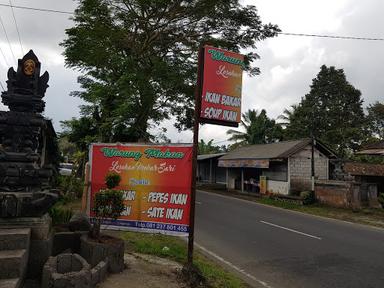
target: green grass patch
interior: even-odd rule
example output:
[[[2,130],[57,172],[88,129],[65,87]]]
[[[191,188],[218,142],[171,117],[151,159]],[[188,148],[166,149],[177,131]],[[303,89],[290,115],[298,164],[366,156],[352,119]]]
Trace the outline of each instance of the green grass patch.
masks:
[[[187,242],[177,237],[170,236],[159,234],[152,234],[133,232],[121,232],[120,237],[125,240],[127,250],[138,253],[149,254],[164,258],[167,258],[178,262],[184,265],[187,261]],[[220,266],[195,250],[194,257],[194,264],[198,269],[206,280],[206,285],[202,287],[217,288],[234,288],[249,287],[246,283],[234,275],[225,270]]]

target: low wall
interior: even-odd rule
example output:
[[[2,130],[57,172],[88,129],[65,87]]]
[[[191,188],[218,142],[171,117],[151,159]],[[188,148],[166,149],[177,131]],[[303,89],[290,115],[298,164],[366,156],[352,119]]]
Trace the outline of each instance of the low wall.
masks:
[[[288,182],[282,181],[267,180],[267,192],[270,193],[285,195],[288,195],[289,191],[289,187]]]
[[[315,195],[317,200],[321,203],[332,206],[336,207],[353,208],[358,208],[361,206],[360,191],[360,184],[355,182],[340,181],[328,180],[324,180],[320,181],[316,181],[315,186]]]

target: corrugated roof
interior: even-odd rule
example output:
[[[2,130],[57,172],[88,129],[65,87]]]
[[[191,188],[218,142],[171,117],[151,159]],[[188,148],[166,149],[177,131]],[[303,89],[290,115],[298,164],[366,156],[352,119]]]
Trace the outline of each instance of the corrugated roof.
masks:
[[[344,171],[351,174],[351,175],[370,176],[384,176],[384,165],[380,164],[375,164],[356,162],[348,162],[344,164]]]
[[[356,152],[355,154],[362,155],[384,155],[384,149],[380,148],[382,149],[368,149]]]
[[[197,156],[197,160],[204,160],[208,159],[221,157],[222,156],[227,154],[225,153],[217,153],[215,154],[205,154],[199,155]]]
[[[357,154],[364,155],[384,155],[384,141],[379,141],[381,142],[378,142],[366,145],[362,148],[364,149],[355,153]]]
[[[244,159],[270,159],[287,158],[305,147],[311,143],[311,139],[308,138],[303,139],[266,144],[260,144],[240,147],[228,153],[224,156],[219,159],[221,160]],[[327,156],[335,156],[333,152],[318,141],[316,141],[316,147],[321,149]]]

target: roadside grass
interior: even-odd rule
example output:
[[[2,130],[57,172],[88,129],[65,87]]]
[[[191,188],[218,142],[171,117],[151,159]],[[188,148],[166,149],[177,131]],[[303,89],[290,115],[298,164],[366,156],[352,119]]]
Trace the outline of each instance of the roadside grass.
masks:
[[[209,185],[198,186],[199,190],[215,193],[222,195],[228,196],[251,201],[262,204],[276,207],[324,217],[346,221],[361,224],[384,228],[384,209],[367,208],[357,209],[337,208],[324,205],[318,203],[307,205],[301,205],[297,203],[266,197],[256,197],[249,194],[242,193],[235,191],[230,191],[226,190],[221,187],[209,187]]]
[[[187,263],[187,242],[177,237],[170,236],[159,234],[153,234],[134,232],[121,232],[120,237],[125,240],[127,250],[133,252],[145,254],[149,254],[164,258],[167,258],[183,264]],[[200,271],[206,282],[204,287],[215,288],[235,288],[250,287],[246,283],[234,275],[228,272],[218,265],[197,251],[194,252],[194,265]]]

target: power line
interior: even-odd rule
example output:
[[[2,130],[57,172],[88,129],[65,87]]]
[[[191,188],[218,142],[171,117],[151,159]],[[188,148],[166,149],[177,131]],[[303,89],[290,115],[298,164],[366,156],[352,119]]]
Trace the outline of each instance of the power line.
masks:
[[[278,34],[288,36],[308,37],[327,38],[335,39],[354,40],[375,41],[384,41],[384,38],[361,37],[349,36],[332,35],[312,34],[299,33],[283,32],[278,32]],[[16,8],[17,9],[24,9],[29,10],[46,12],[72,15],[74,14],[73,12],[60,10],[42,8],[30,7],[26,6],[12,5],[4,4],[0,3],[0,6]]]
[[[352,40],[356,40],[375,41],[384,41],[384,38],[376,38],[362,37],[346,36],[326,35],[314,34],[294,33],[283,32],[279,32],[277,33],[281,35],[292,36],[309,37],[328,38],[337,39]]]
[[[2,55],[4,59],[6,66],[10,67],[8,66],[10,66],[7,61],[4,53],[1,47],[0,48],[0,52]]]
[[[22,6],[12,5],[4,4],[0,4],[0,6],[9,7],[11,7],[19,9],[33,10],[36,11],[49,12],[53,13],[68,14],[73,15],[73,12],[63,11],[51,9],[40,8],[30,7]]]
[[[4,24],[0,15],[0,20],[4,33],[10,49],[13,57],[16,63],[17,63],[17,60],[13,52],[13,50],[8,37]],[[9,66],[8,63],[7,65]]]
[[[24,51],[23,46],[22,44],[20,35],[16,19],[14,12],[14,11],[11,0],[9,0],[10,5],[12,12],[13,17],[15,24],[17,32],[20,45],[22,54],[22,56],[24,55]]]

